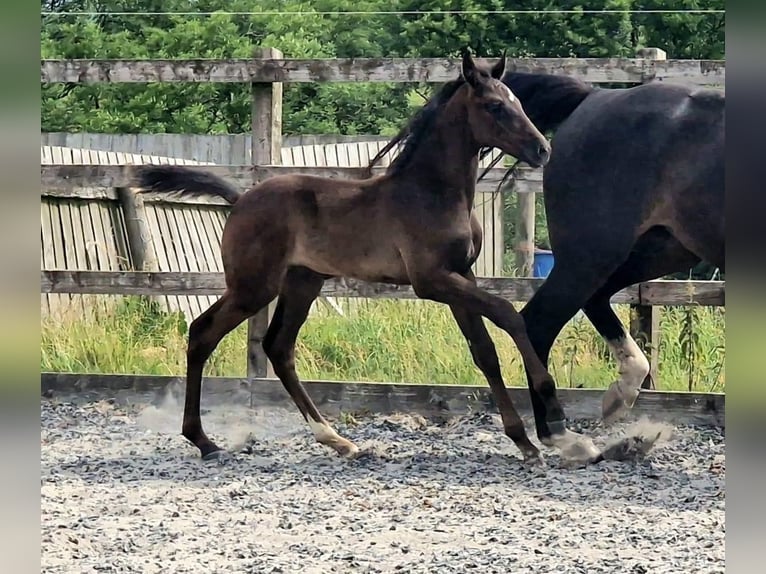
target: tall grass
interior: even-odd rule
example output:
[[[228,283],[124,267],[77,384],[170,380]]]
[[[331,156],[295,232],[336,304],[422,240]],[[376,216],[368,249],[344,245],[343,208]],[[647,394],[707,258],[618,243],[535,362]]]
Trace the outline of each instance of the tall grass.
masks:
[[[446,306],[424,301],[365,300],[348,303],[343,317],[319,304],[300,332],[296,354],[298,374],[307,379],[407,382],[445,384],[485,384],[485,380],[473,364],[465,341]],[[122,373],[173,375],[184,374],[187,326],[182,315],[163,313],[156,304],[140,297],[121,297],[105,309],[85,314],[76,312],[42,319],[41,370],[59,372]],[[658,388],[669,390],[724,390],[724,308],[662,308]],[[579,314],[565,327],[552,351],[550,369],[560,387],[603,387],[616,379],[616,368],[603,340],[584,317]],[[205,368],[209,376],[244,376],[246,371],[246,326],[242,325],[222,341]],[[507,385],[521,386],[526,384],[519,354],[509,336],[490,323],[486,322],[496,345]],[[626,325],[629,320],[629,307],[620,305],[615,310]]]

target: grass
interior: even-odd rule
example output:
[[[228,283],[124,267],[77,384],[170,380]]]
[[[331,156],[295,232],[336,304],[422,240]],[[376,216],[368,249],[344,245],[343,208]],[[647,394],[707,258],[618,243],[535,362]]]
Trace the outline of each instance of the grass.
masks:
[[[296,355],[299,376],[309,379],[486,385],[485,380],[472,361],[466,344],[447,307],[426,301],[364,300],[344,303],[345,316],[340,316],[320,304],[301,330]],[[161,312],[156,304],[140,297],[119,297],[87,313],[73,309],[56,317],[43,317],[41,327],[41,371],[58,372],[120,373],[175,375],[184,374],[187,324],[181,315]],[[661,342],[659,360],[659,390],[724,391],[724,308],[671,308],[661,310]],[[568,323],[553,348],[550,369],[560,387],[605,387],[618,376],[607,347],[586,318],[579,315]],[[245,376],[246,328],[244,324],[224,339],[206,365],[207,376]],[[526,385],[519,353],[507,335],[488,322],[488,327],[496,344],[506,382],[510,386]],[[625,325],[629,318],[629,306],[615,306]]]

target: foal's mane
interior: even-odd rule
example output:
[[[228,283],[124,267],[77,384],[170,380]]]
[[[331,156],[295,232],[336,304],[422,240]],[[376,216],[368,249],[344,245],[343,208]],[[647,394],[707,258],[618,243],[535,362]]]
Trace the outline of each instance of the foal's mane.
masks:
[[[445,105],[465,82],[462,76],[447,83],[415,113],[409,121],[368,164],[367,170],[368,174],[378,161],[397,145],[402,145],[401,151],[388,167],[386,174],[396,174],[408,166],[425,137],[430,131],[436,119]]]

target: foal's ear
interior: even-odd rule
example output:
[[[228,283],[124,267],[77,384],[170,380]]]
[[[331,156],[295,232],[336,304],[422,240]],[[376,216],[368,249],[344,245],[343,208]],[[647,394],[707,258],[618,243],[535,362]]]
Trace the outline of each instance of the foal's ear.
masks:
[[[465,80],[474,88],[478,88],[480,85],[480,81],[477,69],[469,48],[465,47],[462,52],[462,74]]]
[[[507,50],[504,50],[502,54],[501,58],[491,69],[491,76],[496,79],[501,79],[505,70]]]

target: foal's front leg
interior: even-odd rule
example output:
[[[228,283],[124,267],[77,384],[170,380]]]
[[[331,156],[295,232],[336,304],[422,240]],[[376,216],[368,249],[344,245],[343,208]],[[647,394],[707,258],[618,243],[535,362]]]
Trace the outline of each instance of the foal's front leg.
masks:
[[[474,362],[484,375],[488,382],[501,416],[505,433],[516,445],[521,450],[525,462],[536,464],[542,463],[542,457],[538,448],[533,445],[529,439],[523,422],[511,400],[502,378],[499,362],[495,346],[485,326],[481,315],[474,314],[456,306],[449,306],[460,329],[467,341]]]
[[[457,273],[439,269],[430,273],[420,273],[411,279],[413,289],[419,298],[430,300],[461,308],[466,312],[486,317],[512,337],[522,357],[523,363],[533,382],[533,387],[545,402],[547,417],[546,421],[552,433],[551,442],[563,449],[570,449],[577,435],[566,428],[564,412],[557,398],[554,380],[538,357],[528,337],[523,319],[510,302],[500,297],[487,293],[466,277]],[[598,449],[589,441],[581,441],[576,447],[587,457],[594,458],[599,455]]]

